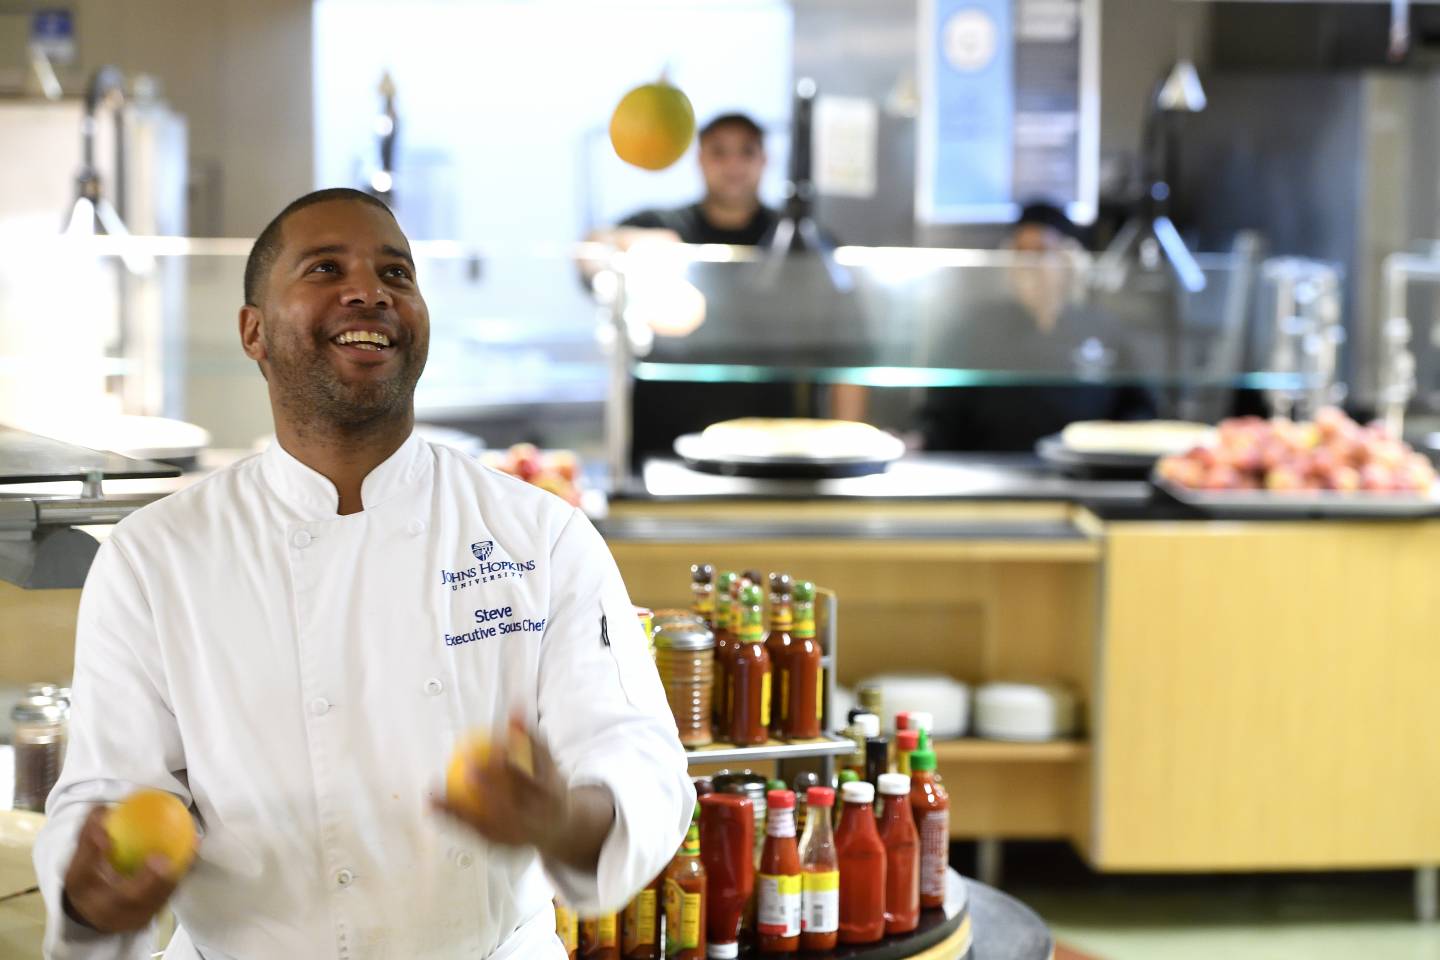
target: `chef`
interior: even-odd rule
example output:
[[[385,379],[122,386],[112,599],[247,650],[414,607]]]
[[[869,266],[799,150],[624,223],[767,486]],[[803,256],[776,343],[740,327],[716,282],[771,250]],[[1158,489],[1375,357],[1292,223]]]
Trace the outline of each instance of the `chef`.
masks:
[[[606,546],[585,516],[555,497],[414,434],[413,393],[428,354],[429,320],[407,239],[384,204],[354,190],[324,190],[294,201],[262,232],[247,263],[239,337],[267,381],[277,439],[269,448],[121,521],[97,555],[79,605],[70,748],[34,853],[48,912],[47,957],[148,957],[153,917],[170,900],[179,926],[167,958],[562,958],[550,900],[556,894],[583,914],[614,911],[661,870],[682,839],[694,800],[677,734],[626,590]],[[108,866],[104,807],[142,787],[169,791],[189,807],[201,836],[197,859],[184,876],[172,876],[161,859],[124,878]],[[472,729],[505,730],[514,723],[528,732],[535,758],[528,766],[503,747],[467,773],[484,802],[471,814],[447,808],[442,779],[452,747]]]

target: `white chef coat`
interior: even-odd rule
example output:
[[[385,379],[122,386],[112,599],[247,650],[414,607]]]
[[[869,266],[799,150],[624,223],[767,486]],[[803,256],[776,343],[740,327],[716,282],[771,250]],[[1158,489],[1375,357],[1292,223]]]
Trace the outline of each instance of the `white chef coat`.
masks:
[[[171,903],[181,928],[166,955],[173,958],[353,958],[564,957],[553,928],[552,887],[581,913],[614,911],[663,868],[681,841],[695,800],[675,726],[619,572],[596,530],[582,513],[550,494],[413,435],[362,482],[363,512],[339,517],[334,485],[276,445],[120,522],[95,558],[80,603],[69,750],[34,856],[49,915],[47,957],[144,957],[150,935],[99,936],[64,918],[60,893],[79,827],[94,803],[119,800],[140,786],[169,790],[190,805],[202,834],[197,861]],[[617,815],[593,876],[540,860],[533,850],[494,846],[428,808],[458,737],[476,727],[501,730],[514,709],[522,711],[571,785],[604,784],[614,795]]]

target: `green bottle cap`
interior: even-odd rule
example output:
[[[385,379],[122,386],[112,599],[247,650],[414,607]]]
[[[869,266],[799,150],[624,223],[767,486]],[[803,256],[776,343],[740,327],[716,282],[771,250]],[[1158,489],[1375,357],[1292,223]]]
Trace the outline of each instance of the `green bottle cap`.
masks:
[[[842,786],[846,783],[859,781],[859,775],[853,770],[847,768],[840,771],[838,778],[838,783]]]
[[[800,581],[794,585],[793,592],[793,598],[796,603],[814,602],[815,598],[815,586],[813,582],[807,581]]]
[[[774,790],[788,790],[789,788],[787,784],[782,780],[773,778],[768,780],[766,786],[767,791]]]
[[[740,600],[743,605],[755,607],[764,605],[764,593],[758,585],[752,584],[743,588],[740,595]]]
[[[928,730],[921,730],[919,734],[918,748],[910,754],[910,768],[912,772],[934,771],[936,767],[936,755],[931,746]]]

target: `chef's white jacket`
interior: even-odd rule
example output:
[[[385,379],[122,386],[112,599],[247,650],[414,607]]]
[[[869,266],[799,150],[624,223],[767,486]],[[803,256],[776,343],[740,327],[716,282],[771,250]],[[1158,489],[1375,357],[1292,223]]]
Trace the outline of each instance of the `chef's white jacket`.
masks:
[[[695,799],[682,749],[640,627],[614,561],[588,518],[556,497],[414,435],[362,482],[363,512],[339,517],[333,484],[276,445],[136,513],[117,526],[94,560],[80,603],[69,750],[34,857],[48,911],[47,957],[144,957],[151,935],[101,936],[66,919],[60,906],[63,879],[81,823],[94,804],[119,800],[140,786],[168,790],[190,805],[202,835],[198,859],[171,902],[180,928],[166,958],[561,958],[553,924],[552,889],[582,913],[614,911],[663,869],[683,838]],[[533,850],[494,846],[428,808],[458,737],[474,728],[502,729],[512,709],[521,710],[571,785],[602,784],[613,793],[617,815],[593,876],[540,860]]]

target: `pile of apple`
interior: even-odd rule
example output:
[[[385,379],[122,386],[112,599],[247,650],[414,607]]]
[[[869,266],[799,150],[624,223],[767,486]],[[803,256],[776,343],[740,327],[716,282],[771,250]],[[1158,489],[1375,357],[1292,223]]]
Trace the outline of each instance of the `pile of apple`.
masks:
[[[1219,424],[1217,445],[1194,448],[1183,456],[1164,457],[1156,468],[1161,479],[1186,488],[1212,490],[1264,490],[1279,492],[1328,490],[1344,492],[1429,493],[1435,481],[1435,471],[1429,460],[1377,423],[1361,426],[1336,407],[1320,409],[1312,423],[1250,417],[1229,419]]]
[[[580,464],[577,456],[570,450],[541,451],[534,444],[522,443],[511,446],[504,454],[488,453],[484,459],[485,464],[556,494],[574,506],[579,506],[581,501],[579,482]]]

